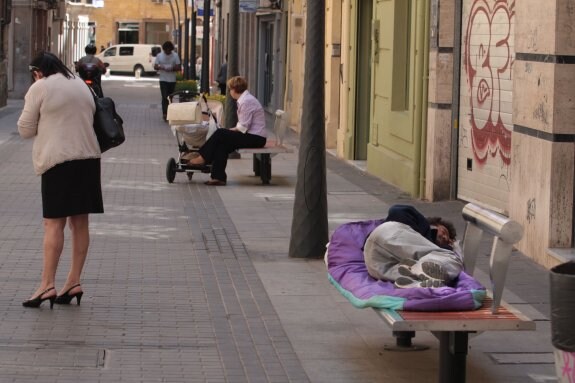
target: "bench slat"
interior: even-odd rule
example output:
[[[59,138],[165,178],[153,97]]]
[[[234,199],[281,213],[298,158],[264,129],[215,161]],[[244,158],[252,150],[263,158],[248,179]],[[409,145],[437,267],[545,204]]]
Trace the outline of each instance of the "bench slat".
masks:
[[[492,330],[493,331],[520,330],[530,331],[535,330],[535,323],[503,302],[502,302],[497,314],[491,313],[492,298],[487,298],[480,309],[472,311],[450,312],[422,312],[400,311],[390,310],[386,309],[382,310],[374,309],[391,327],[393,331],[467,331],[472,332]]]

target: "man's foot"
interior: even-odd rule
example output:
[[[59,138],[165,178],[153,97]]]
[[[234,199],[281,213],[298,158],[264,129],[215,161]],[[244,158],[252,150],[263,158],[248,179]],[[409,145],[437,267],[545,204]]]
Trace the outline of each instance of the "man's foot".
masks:
[[[166,121],[167,121],[167,115],[165,114],[163,114],[163,120]]]
[[[432,280],[436,280],[444,284],[447,279],[446,273],[442,265],[431,261],[426,261],[422,262],[418,262],[411,266],[408,266],[403,264],[398,267],[398,272],[403,276],[422,281]]]
[[[430,279],[421,281],[406,276],[402,276],[397,278],[394,284],[398,288],[436,288],[446,286],[443,282],[437,279]]]

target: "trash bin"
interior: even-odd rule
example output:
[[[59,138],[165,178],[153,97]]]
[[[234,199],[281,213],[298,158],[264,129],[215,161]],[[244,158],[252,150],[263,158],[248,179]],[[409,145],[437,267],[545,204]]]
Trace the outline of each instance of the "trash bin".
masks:
[[[554,349],[555,363],[558,380],[559,383],[571,383],[575,382],[575,262],[567,262],[552,268],[550,276],[550,290],[551,328],[552,342]]]

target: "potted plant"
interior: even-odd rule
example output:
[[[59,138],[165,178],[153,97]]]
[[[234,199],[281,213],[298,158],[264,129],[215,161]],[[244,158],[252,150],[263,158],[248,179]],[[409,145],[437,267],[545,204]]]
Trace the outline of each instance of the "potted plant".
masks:
[[[176,73],[176,83],[175,90],[176,92],[180,91],[184,91],[186,93],[180,97],[180,101],[191,101],[199,95],[198,88],[198,82],[195,80],[186,80],[181,73]]]

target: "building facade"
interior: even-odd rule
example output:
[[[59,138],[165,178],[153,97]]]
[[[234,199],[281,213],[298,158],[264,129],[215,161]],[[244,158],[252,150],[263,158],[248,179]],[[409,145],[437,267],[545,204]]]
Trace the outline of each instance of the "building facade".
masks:
[[[326,0],[325,95],[326,145],[343,159],[365,161],[368,172],[418,198],[430,200],[458,199],[475,203],[507,215],[524,225],[526,234],[517,248],[543,266],[550,267],[573,255],[575,159],[575,126],[569,123],[574,110],[575,40],[568,31],[575,15],[570,1],[502,0],[348,0],[338,1]],[[292,111],[292,125],[299,126],[303,96],[306,1],[294,0],[289,4],[286,108]],[[529,16],[536,8],[538,18]]]
[[[99,50],[112,45],[125,43],[136,44],[160,44],[167,40],[173,40],[178,46],[177,31],[184,24],[183,5],[183,0],[173,3],[165,1],[144,0],[132,1],[109,1],[78,0],[68,2],[66,10],[67,18],[64,26],[62,46],[60,47],[61,55],[69,58],[66,63],[70,65],[76,60],[84,55],[84,47],[92,42]],[[179,20],[176,14],[172,15],[171,11],[176,3],[183,8]]]
[[[4,63],[6,81],[6,93],[9,97],[22,98],[30,85],[31,80],[27,65],[37,52],[43,50],[49,51],[57,55],[72,69],[74,62],[84,55],[84,46],[93,42],[98,48],[120,43],[161,43],[167,40],[177,40],[176,30],[183,29],[185,17],[183,8],[187,1],[141,0],[125,1],[93,0],[2,0],[4,4],[11,4],[10,24],[2,23],[5,58]],[[171,12],[175,5],[181,8],[179,12]],[[0,86],[2,86],[2,69],[0,65]]]
[[[288,13],[287,7],[282,6],[282,1],[256,0],[250,1],[239,1],[239,31],[229,31],[230,19],[230,2],[216,2],[220,10],[219,31],[219,40],[215,47],[220,63],[225,57],[228,49],[229,33],[237,33],[239,42],[238,69],[240,75],[246,77],[250,90],[259,100],[266,111],[272,113],[278,108],[283,109],[286,90],[286,62],[289,58],[289,54],[286,50],[286,40]]]

